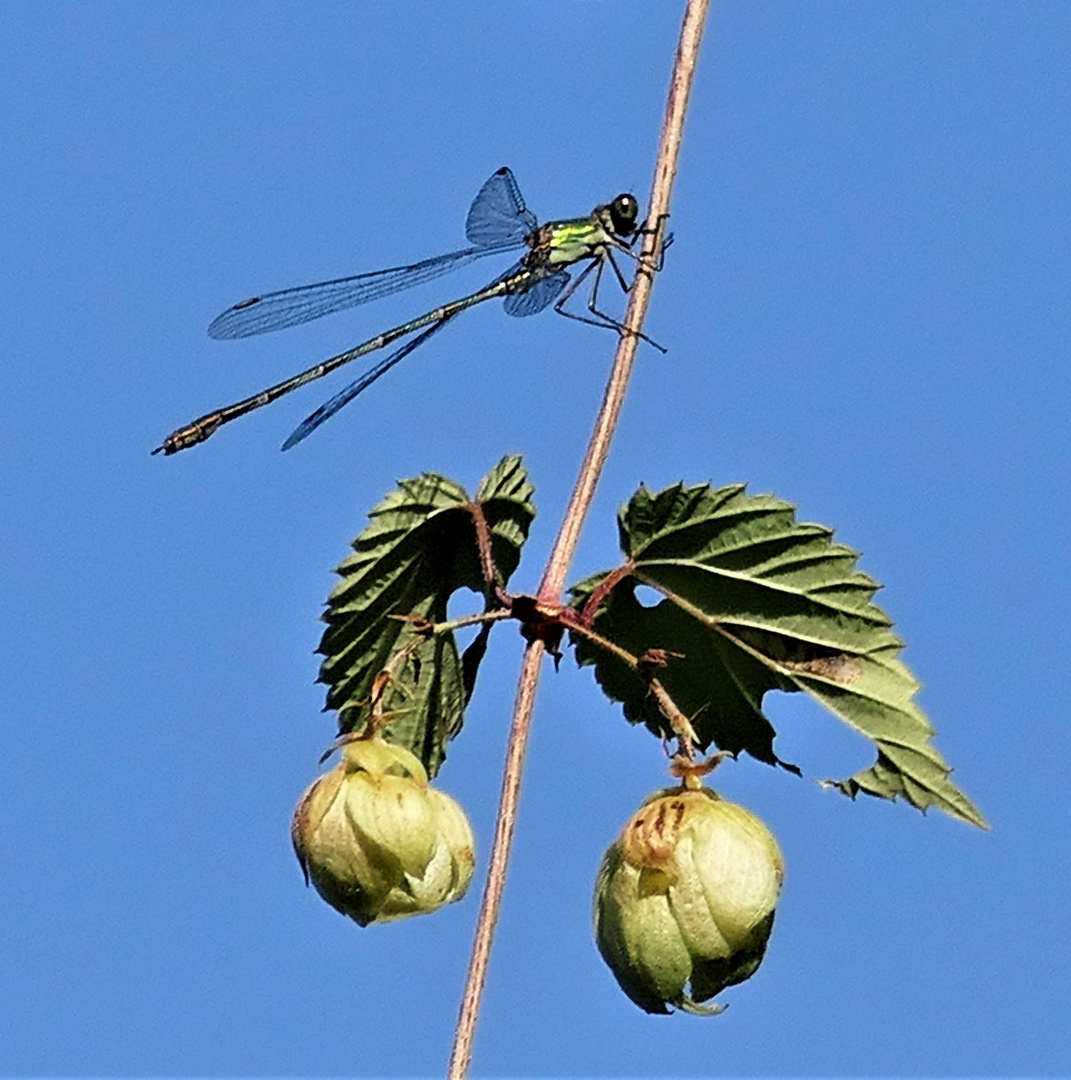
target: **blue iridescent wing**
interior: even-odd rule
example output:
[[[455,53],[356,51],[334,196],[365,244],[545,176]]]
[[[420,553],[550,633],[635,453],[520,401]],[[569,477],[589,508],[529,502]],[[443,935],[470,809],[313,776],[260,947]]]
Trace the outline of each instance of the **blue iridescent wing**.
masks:
[[[504,302],[505,311],[511,316],[522,317],[533,315],[542,311],[556,300],[570,280],[570,274],[565,271],[560,271],[538,281],[535,285],[526,291],[507,295]]]
[[[381,361],[317,409],[295,429],[283,444],[282,450],[287,450],[299,443],[424,342],[456,316],[452,315],[438,321]]]
[[[473,246],[413,264],[272,292],[243,301],[226,310],[211,323],[208,330],[210,336],[219,339],[241,338],[296,325],[375,300],[432,280],[484,256],[520,247],[537,224],[535,217],[527,210],[512,172],[504,167],[491,176],[480,189],[469,211],[466,224],[466,235]]]
[[[466,235],[470,243],[478,247],[500,247],[505,244],[520,244],[537,226],[537,219],[526,207],[513,174],[509,167],[503,167],[491,176],[479,191],[469,211],[466,222]]]
[[[486,255],[513,249],[518,244],[511,242],[496,247],[490,246],[464,249],[413,264],[274,292],[246,300],[226,310],[209,325],[208,332],[211,337],[219,339],[241,338],[296,325],[339,311],[369,302],[432,280]]]

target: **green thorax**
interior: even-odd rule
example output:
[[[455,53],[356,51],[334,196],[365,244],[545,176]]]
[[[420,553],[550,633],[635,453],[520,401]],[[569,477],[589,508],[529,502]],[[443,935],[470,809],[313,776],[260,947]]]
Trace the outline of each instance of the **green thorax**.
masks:
[[[530,266],[536,263],[547,266],[564,266],[597,255],[602,248],[612,243],[613,239],[605,227],[592,216],[549,222],[534,231],[528,238],[528,243],[533,249],[525,261]]]

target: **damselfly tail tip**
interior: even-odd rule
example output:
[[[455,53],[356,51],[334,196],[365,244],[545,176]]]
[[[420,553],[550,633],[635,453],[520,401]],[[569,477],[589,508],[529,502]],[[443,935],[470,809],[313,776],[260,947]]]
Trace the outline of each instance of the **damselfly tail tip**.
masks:
[[[217,413],[209,416],[177,430],[168,435],[159,446],[152,451],[153,455],[162,453],[167,457],[206,440],[220,425],[220,420]]]
[[[176,433],[171,433],[161,444],[151,451],[151,455],[154,456],[161,453],[165,456],[170,456],[184,448],[184,444],[176,439]]]

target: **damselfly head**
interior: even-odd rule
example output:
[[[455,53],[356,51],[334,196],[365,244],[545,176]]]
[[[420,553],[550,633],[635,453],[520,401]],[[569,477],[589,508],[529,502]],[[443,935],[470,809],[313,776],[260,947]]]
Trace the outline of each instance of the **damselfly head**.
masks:
[[[639,210],[638,202],[633,194],[625,193],[616,197],[607,207],[615,236],[629,236],[635,231]]]

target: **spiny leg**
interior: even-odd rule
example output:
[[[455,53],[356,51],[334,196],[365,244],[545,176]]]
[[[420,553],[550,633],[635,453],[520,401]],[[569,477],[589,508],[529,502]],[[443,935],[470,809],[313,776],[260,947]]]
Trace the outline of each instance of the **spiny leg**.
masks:
[[[557,313],[573,320],[597,327],[616,330],[620,334],[634,334],[663,353],[668,350],[641,332],[631,330],[618,320],[597,307],[598,293],[605,263],[609,262],[623,291],[627,293],[630,288],[608,248],[604,254],[590,263],[574,280],[554,305],[554,309]],[[588,311],[596,318],[591,318],[565,310],[564,305],[576,292],[580,285],[594,269],[595,277],[589,296],[587,305]]]
[[[674,234],[665,235],[665,228],[669,218],[669,213],[660,214],[653,228],[647,222],[633,234],[628,247],[628,253],[642,265],[656,273],[663,269],[666,250],[671,246],[674,240]],[[650,257],[635,253],[631,248],[639,238],[646,236],[655,236],[655,250]]]

